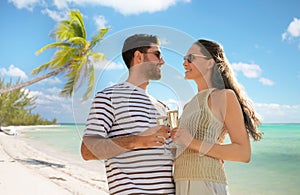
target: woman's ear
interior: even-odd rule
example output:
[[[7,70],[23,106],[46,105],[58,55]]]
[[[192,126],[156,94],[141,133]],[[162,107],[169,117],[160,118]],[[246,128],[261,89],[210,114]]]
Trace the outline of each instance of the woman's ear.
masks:
[[[212,69],[214,67],[215,63],[214,59],[210,59],[208,60],[207,69]]]

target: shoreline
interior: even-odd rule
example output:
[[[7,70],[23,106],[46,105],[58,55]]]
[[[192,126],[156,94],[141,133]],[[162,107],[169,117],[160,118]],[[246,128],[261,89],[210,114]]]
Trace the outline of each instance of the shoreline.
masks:
[[[20,136],[11,136],[0,131],[0,194],[37,194],[63,194],[104,194],[102,195],[108,194],[107,189],[107,184],[105,178],[105,173],[101,163],[95,161],[89,162],[82,160],[74,159],[70,161],[63,157],[61,153],[51,152],[51,155],[40,148],[40,146],[28,139],[25,139]],[[17,127],[18,129],[22,129],[22,127]]]
[[[105,173],[102,161],[86,161],[82,160],[79,149],[79,144],[72,146],[75,142],[68,142],[64,147],[71,146],[76,149],[76,154],[70,156],[69,151],[63,150],[56,145],[60,142],[66,142],[72,140],[72,135],[67,133],[57,134],[51,138],[52,130],[44,138],[50,136],[50,140],[54,140],[54,142],[48,143],[41,138],[24,136],[28,132],[34,132],[44,131],[35,126],[25,127],[16,126],[18,132],[18,136],[9,136],[0,131],[0,194],[39,194],[51,195],[54,194],[93,194],[108,195],[105,177]],[[252,147],[252,158],[249,164],[226,161],[225,168],[228,179],[230,194],[263,194],[267,195],[292,194],[298,194],[300,191],[297,181],[300,169],[296,166],[300,156],[299,149],[300,131],[300,126],[289,125],[283,126],[279,124],[277,125],[268,125],[264,126],[265,137],[261,142],[251,143]],[[90,190],[78,189],[75,185],[79,186],[84,185],[96,190]],[[75,136],[76,142],[78,142],[77,131]],[[54,132],[58,131],[54,127]],[[50,171],[45,173],[46,169]]]

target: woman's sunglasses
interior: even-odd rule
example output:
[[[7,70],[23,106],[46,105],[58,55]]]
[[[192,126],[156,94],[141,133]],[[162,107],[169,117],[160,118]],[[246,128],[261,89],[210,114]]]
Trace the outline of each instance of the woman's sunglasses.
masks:
[[[208,57],[203,55],[197,54],[189,54],[185,56],[184,57],[184,62],[185,60],[189,62],[187,63],[192,63],[193,60],[197,57],[207,58]]]

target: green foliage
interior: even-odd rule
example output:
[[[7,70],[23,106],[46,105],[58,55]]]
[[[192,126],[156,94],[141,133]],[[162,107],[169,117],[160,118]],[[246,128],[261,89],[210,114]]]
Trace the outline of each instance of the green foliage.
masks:
[[[0,126],[16,125],[47,125],[56,123],[56,119],[49,121],[44,119],[38,114],[33,114],[31,113],[35,106],[35,102],[36,98],[29,96],[29,90],[17,89],[8,93],[0,94]],[[8,87],[12,86],[12,81],[5,83],[4,79],[0,78],[0,88]],[[16,82],[19,83],[19,80]]]
[[[52,59],[49,61],[39,66],[32,70],[31,75],[35,75],[45,71],[51,71],[46,74],[33,79],[8,88],[0,88],[0,94],[6,93],[10,91],[28,86],[47,78],[62,73],[66,79],[64,87],[61,91],[60,94],[65,97],[71,97],[74,91],[75,90],[82,86],[83,83],[87,85],[85,93],[82,100],[86,100],[91,94],[94,87],[95,78],[94,63],[104,60],[105,56],[103,53],[98,53],[93,51],[93,48],[103,39],[104,35],[108,32],[109,28],[100,28],[94,37],[88,42],[86,35],[86,31],[83,18],[79,10],[70,10],[69,14],[69,18],[63,21],[59,22],[51,36],[56,38],[56,42],[47,45],[36,51],[37,55],[48,49],[57,49]]]
[[[74,91],[80,87],[84,81],[87,81],[87,89],[82,100],[86,100],[91,94],[94,87],[94,70],[93,63],[99,62],[99,61],[104,59],[104,54],[102,53],[93,52],[92,50],[96,45],[99,42],[103,39],[104,35],[108,32],[108,28],[101,28],[97,34],[93,37],[91,41],[88,41],[86,35],[86,31],[83,18],[79,10],[70,10],[68,19],[60,22],[57,26],[52,35],[56,38],[57,42],[49,44],[38,50],[35,54],[38,54],[50,48],[54,48],[58,49],[55,53],[54,57],[48,62],[34,69],[31,74],[37,74],[48,69],[52,70],[56,70],[62,67],[66,67],[62,71],[66,80],[64,87],[61,91],[61,95],[66,97],[70,97]]]

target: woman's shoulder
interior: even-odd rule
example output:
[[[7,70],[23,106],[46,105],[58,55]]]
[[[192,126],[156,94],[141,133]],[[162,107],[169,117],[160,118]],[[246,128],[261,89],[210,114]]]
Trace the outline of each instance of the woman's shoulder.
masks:
[[[227,96],[236,97],[236,92],[235,94],[234,90],[230,89],[214,89],[211,94],[219,96],[225,95]]]
[[[214,89],[216,90],[212,91],[211,96],[213,97],[220,102],[229,102],[236,101],[237,99],[236,93],[231,89]]]

